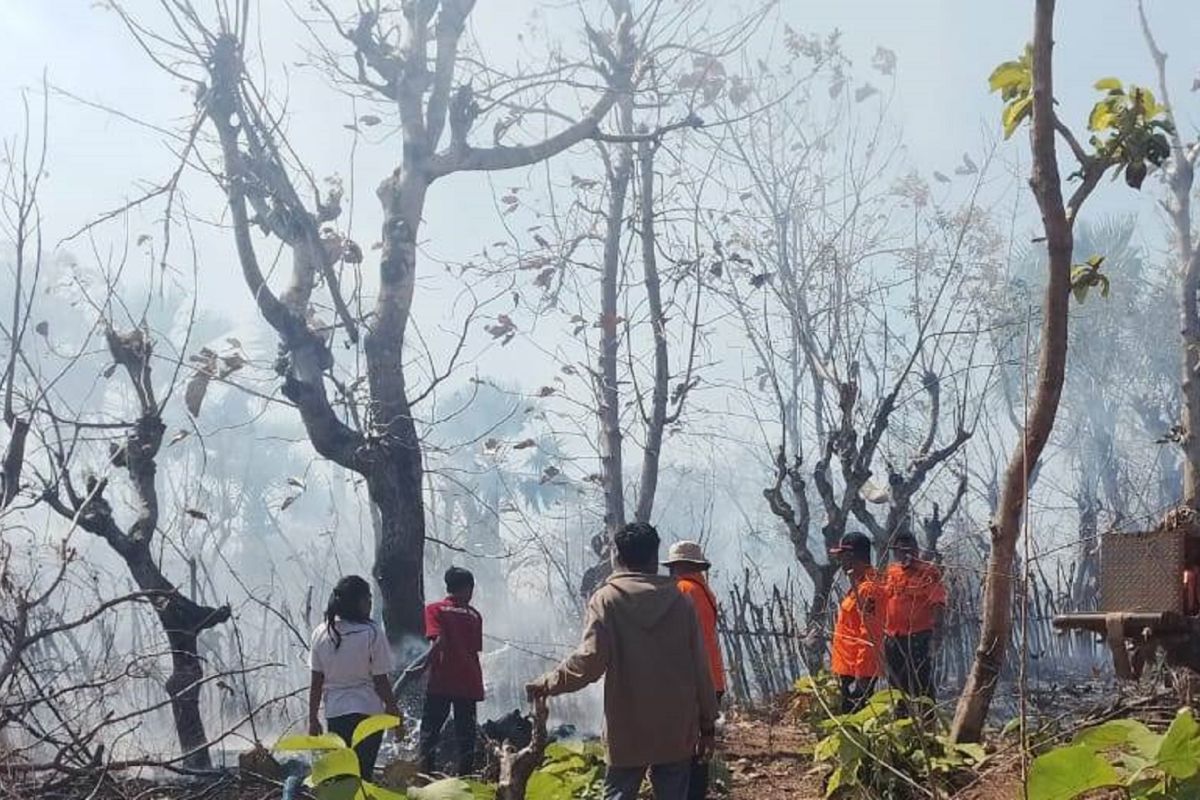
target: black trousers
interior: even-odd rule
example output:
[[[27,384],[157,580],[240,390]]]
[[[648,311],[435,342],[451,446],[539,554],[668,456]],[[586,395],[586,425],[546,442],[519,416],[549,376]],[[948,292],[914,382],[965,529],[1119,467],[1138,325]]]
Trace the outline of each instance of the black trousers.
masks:
[[[707,797],[710,779],[710,762],[700,759],[698,756],[692,759],[687,798],[691,800],[703,800]],[[722,701],[724,692],[717,692],[718,704]]]
[[[886,636],[884,642],[884,650],[889,683],[894,688],[913,698],[926,698],[934,702],[936,692],[932,641],[933,631],[924,631],[905,636]]]
[[[877,678],[872,677],[866,678],[851,676],[839,676],[841,699],[841,714],[848,714],[862,709],[867,701],[874,693]]]
[[[365,781],[372,781],[376,762],[383,738],[383,732],[379,732],[363,740],[355,749],[359,761],[361,777]],[[329,732],[339,735],[348,745],[352,740],[353,732],[356,726],[368,716],[363,714],[348,714],[327,719],[327,727]]]
[[[476,720],[476,701],[456,699],[438,695],[426,694],[421,723],[420,752],[422,770],[428,775],[436,771],[438,747],[442,731],[452,711],[454,720],[454,736],[457,747],[457,776],[470,775],[473,771],[477,733]]]

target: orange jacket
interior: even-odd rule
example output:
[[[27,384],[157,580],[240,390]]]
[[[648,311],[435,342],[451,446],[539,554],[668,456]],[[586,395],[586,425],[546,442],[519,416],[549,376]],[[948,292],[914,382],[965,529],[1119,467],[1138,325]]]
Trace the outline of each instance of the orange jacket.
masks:
[[[890,636],[906,636],[931,630],[935,627],[937,609],[944,608],[947,602],[947,595],[940,569],[934,564],[923,561],[914,561],[908,570],[895,562],[888,566],[885,583],[886,601],[886,615],[885,632]]]
[[[880,661],[883,633],[883,586],[878,571],[869,569],[862,581],[847,593],[840,604],[833,636],[831,666],[832,671],[835,675],[862,678],[876,677],[881,674]]]
[[[717,601],[706,581],[699,575],[692,574],[678,576],[676,580],[679,589],[692,604],[696,611],[707,652],[713,684],[716,692],[721,693],[725,691],[726,687],[722,656],[717,631]]]

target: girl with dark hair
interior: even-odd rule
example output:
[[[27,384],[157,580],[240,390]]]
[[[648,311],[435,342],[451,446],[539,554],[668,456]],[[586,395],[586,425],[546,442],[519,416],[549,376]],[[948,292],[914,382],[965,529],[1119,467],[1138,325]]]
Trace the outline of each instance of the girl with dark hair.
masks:
[[[384,713],[400,716],[389,676],[393,669],[390,649],[383,631],[371,619],[372,600],[370,585],[358,575],[342,577],[334,587],[327,606],[324,620],[313,632],[310,652],[309,733],[318,736],[322,731],[319,710],[323,701],[328,731],[340,735],[349,745],[355,727],[368,716]],[[371,781],[383,734],[379,732],[362,741],[356,748],[363,780]]]

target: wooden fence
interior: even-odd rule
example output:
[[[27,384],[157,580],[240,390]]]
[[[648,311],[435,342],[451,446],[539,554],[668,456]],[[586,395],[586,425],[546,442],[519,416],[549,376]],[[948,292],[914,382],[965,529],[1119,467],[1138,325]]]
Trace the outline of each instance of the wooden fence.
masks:
[[[805,652],[824,648],[820,663],[828,665],[828,651],[839,595],[831,599],[831,612],[816,632],[805,630],[810,602],[794,577],[777,584],[766,584],[746,570],[740,582],[731,587],[720,606],[720,634],[727,663],[729,691],[736,703],[756,704],[787,691],[796,678],[808,673]],[[1022,654],[1027,654],[1027,679],[1044,684],[1078,675],[1091,679],[1098,670],[1106,674],[1111,668],[1107,648],[1097,637],[1089,634],[1060,634],[1051,624],[1055,614],[1093,609],[1088,602],[1073,603],[1070,576],[1060,569],[1051,576],[1036,568],[1028,571],[1028,605],[1024,600],[1024,571],[1018,567],[1014,603],[1014,624],[1008,660],[1001,680],[1014,681]],[[945,566],[944,573],[949,599],[937,667],[939,684],[949,692],[963,686],[977,648],[981,614],[981,585],[978,569]]]

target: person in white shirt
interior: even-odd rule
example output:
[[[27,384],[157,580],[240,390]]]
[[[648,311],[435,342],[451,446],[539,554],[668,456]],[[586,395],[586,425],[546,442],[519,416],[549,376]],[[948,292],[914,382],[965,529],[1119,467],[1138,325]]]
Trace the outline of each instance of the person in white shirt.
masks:
[[[355,727],[368,716],[384,713],[400,716],[389,675],[393,670],[391,652],[382,628],[371,620],[372,599],[370,585],[360,576],[352,575],[341,578],[334,588],[326,609],[324,622],[313,631],[310,651],[309,734],[316,735],[322,733],[319,711],[323,701],[327,730],[340,736],[349,744]],[[356,746],[362,780],[371,781],[383,735],[381,731]]]

